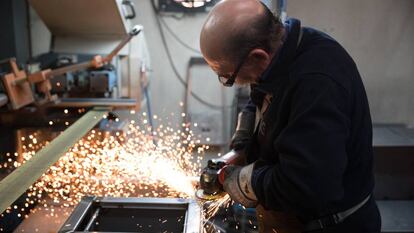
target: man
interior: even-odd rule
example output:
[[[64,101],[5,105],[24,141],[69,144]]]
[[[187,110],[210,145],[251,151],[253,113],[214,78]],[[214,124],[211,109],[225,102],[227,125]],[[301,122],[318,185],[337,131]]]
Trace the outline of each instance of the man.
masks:
[[[367,98],[361,78],[352,59],[336,41],[327,35],[314,29],[299,26],[301,22],[292,18],[283,24],[258,0],[224,0],[215,6],[210,13],[202,29],[200,40],[201,49],[207,63],[218,75],[221,82],[226,86],[250,84],[251,88],[251,101],[239,117],[238,129],[233,138],[232,147],[238,150],[244,149],[247,155],[247,165],[243,167],[231,166],[226,168],[225,173],[224,188],[233,200],[247,207],[257,207],[257,214],[260,232],[333,232],[337,233],[380,232],[380,216],[372,192],[374,186],[372,140],[372,126]],[[257,127],[254,127],[256,109],[260,120]]]

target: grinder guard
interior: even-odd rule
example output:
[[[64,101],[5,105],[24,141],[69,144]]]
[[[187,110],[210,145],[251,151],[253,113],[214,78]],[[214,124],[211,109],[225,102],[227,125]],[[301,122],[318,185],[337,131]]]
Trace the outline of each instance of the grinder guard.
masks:
[[[224,170],[227,165],[241,165],[245,164],[245,157],[243,151],[235,151],[233,150],[226,154],[222,157],[216,160],[209,160],[207,165],[208,166],[204,168],[200,177],[200,189],[196,193],[196,197],[200,199],[206,200],[210,200],[218,198],[224,195],[223,183],[224,181]]]

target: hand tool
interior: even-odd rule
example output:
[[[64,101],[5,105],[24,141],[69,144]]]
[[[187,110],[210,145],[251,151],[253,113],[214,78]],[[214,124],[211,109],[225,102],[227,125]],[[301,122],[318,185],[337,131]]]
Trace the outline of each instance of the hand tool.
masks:
[[[238,151],[232,150],[220,158],[216,159],[209,160],[207,166],[204,168],[200,177],[199,189],[196,192],[196,197],[201,200],[214,200],[219,198],[225,195],[223,185],[225,177],[225,172],[226,166],[231,165],[243,165],[245,162],[245,157],[243,151]]]

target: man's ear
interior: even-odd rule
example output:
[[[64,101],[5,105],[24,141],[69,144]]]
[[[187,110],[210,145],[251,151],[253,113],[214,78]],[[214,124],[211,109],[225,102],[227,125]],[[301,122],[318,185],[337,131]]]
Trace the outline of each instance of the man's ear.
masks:
[[[258,49],[253,49],[250,53],[248,57],[248,66],[250,66],[254,69],[259,71],[260,73],[264,71],[270,63],[271,61],[271,56],[265,51],[263,49],[257,48]]]
[[[265,61],[266,62],[270,61],[270,56],[267,52],[262,49],[258,48],[257,48],[255,49],[254,49],[250,52],[248,60],[249,59],[250,59],[255,63],[261,62]]]

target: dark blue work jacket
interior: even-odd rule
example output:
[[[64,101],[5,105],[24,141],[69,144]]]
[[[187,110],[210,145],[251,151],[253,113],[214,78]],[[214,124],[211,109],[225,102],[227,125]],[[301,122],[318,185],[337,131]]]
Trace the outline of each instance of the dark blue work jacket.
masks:
[[[356,66],[352,59],[340,44],[326,34],[310,28],[302,28],[303,35],[299,44],[300,21],[291,18],[287,24],[288,34],[282,47],[269,66],[258,84],[252,86],[251,100],[254,105],[247,106],[247,110],[255,111],[256,106],[260,109],[264,96],[271,95],[271,103],[263,115],[248,153],[249,162],[257,161],[252,179],[252,185],[259,202],[267,209],[292,213],[306,221],[345,210],[359,203],[371,193],[374,185],[373,170],[372,125],[366,92]]]

